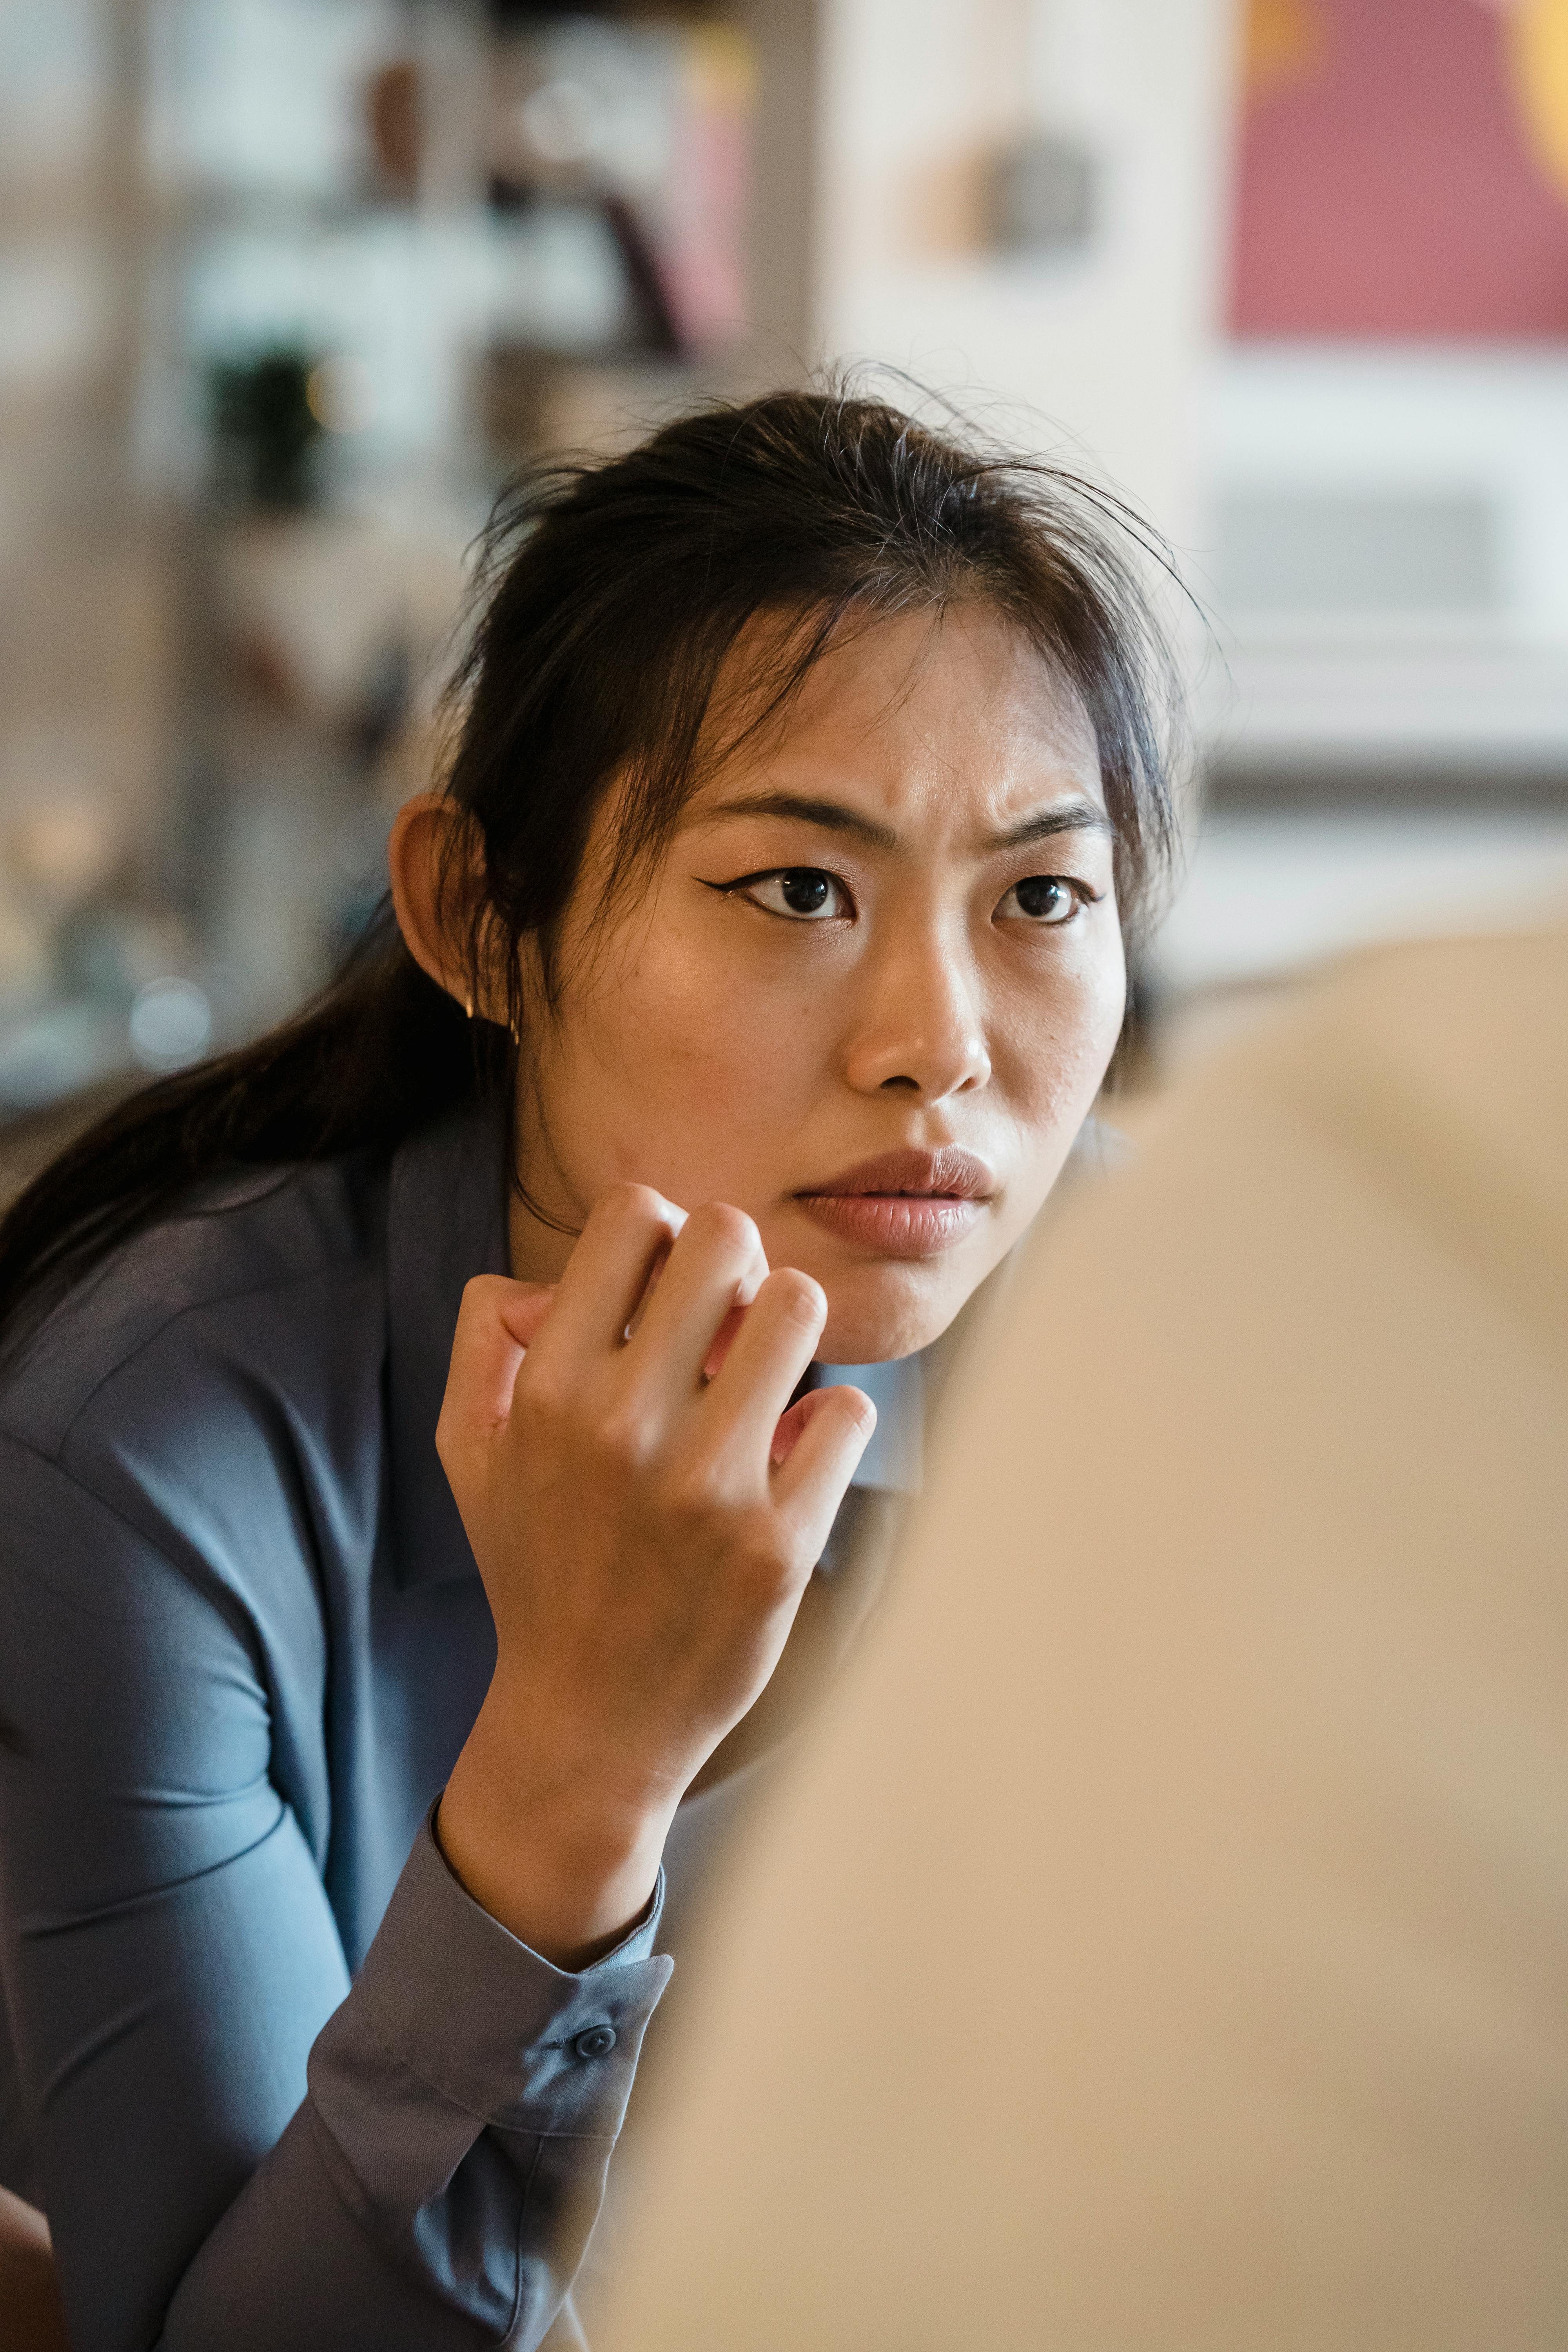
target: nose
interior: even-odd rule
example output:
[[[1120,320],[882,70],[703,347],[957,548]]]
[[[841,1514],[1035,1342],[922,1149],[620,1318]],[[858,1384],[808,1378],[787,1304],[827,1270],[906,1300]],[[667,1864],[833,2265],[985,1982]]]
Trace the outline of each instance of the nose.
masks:
[[[891,947],[866,975],[867,985],[846,1058],[846,1074],[851,1086],[860,1092],[903,1092],[921,1101],[934,1102],[984,1087],[992,1075],[977,979],[964,949],[934,934]]]

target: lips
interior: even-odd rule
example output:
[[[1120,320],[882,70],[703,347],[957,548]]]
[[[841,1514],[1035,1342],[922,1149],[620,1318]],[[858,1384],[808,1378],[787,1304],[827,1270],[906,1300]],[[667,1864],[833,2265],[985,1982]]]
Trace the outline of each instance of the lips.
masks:
[[[970,1201],[986,1198],[996,1189],[991,1171],[984,1160],[953,1146],[931,1150],[903,1148],[860,1161],[834,1178],[802,1189],[797,1198],[835,1198],[897,1195]]]
[[[920,1257],[933,1255],[963,1240],[975,1227],[996,1188],[992,1171],[983,1160],[952,1146],[934,1150],[903,1149],[866,1160],[827,1180],[797,1192],[794,1197],[805,1213],[847,1241],[884,1255]]]

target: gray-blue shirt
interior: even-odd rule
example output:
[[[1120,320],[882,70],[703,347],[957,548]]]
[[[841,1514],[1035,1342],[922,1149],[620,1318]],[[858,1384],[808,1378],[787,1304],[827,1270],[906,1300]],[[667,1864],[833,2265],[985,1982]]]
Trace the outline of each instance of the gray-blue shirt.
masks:
[[[385,1162],[346,1160],[225,1180],[97,1266],[5,1369],[0,1412],[0,2179],[46,2207],[77,2351],[374,2352],[576,2339],[569,2288],[595,2215],[646,2027],[672,1965],[654,1952],[659,1902],[613,1954],[578,1975],[557,1970],[476,1906],[443,1864],[428,1817],[490,1679],[495,1639],[484,1593],[433,1443],[463,1283],[507,1265],[502,1150],[494,1114],[467,1109],[408,1141]],[[908,1460],[862,1469],[869,1484],[907,1485]]]

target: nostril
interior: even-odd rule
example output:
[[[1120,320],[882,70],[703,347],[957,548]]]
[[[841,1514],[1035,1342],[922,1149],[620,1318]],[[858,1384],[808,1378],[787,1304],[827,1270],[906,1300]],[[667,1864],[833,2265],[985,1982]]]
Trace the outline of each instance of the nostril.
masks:
[[[906,1075],[895,1075],[881,1081],[881,1090],[892,1088],[907,1088],[920,1093],[920,1082],[915,1077]]]

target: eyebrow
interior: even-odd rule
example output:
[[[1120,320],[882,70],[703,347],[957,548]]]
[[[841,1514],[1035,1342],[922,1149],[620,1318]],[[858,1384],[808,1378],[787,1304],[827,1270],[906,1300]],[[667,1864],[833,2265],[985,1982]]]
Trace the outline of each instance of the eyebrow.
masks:
[[[989,837],[984,845],[989,851],[1023,846],[1035,841],[1068,833],[1085,832],[1110,837],[1115,830],[1106,814],[1086,802],[1075,802],[1037,812],[1000,834]]]
[[[900,844],[895,829],[834,801],[772,791],[728,801],[707,812],[710,816],[774,816],[809,824],[822,830],[849,835],[883,850],[896,850]],[[1079,831],[1108,836],[1114,831],[1107,815],[1089,803],[1076,800],[1039,810],[1001,832],[985,837],[978,845],[984,854],[1025,846],[1036,841]]]

